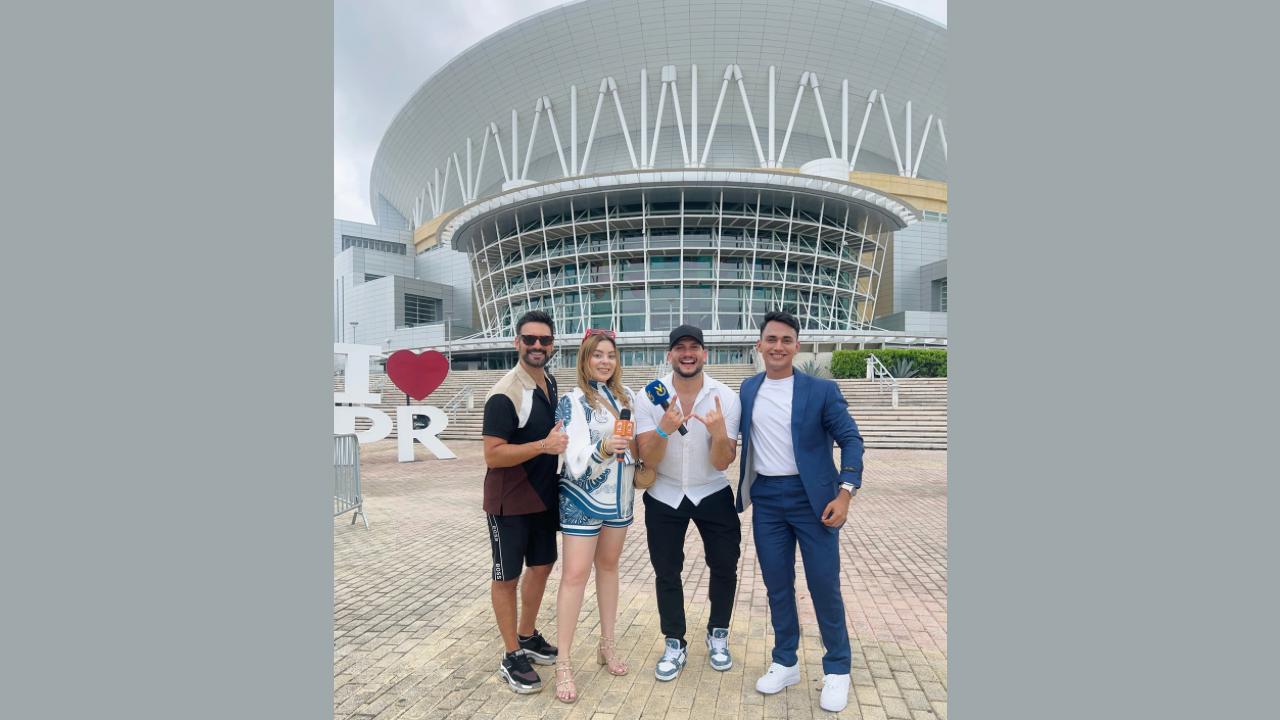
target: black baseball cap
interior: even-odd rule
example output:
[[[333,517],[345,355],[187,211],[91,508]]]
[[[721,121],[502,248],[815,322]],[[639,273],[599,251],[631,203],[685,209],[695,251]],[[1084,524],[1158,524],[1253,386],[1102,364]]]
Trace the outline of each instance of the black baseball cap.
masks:
[[[687,337],[696,340],[701,346],[705,347],[702,329],[688,324],[677,327],[670,332],[669,339],[669,350],[675,346],[680,340]]]

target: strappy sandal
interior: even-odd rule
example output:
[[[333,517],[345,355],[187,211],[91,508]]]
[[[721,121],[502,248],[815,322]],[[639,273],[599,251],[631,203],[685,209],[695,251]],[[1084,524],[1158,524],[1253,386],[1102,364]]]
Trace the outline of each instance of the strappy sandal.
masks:
[[[628,667],[626,663],[616,658],[616,646],[614,638],[606,637],[601,636],[599,646],[598,644],[597,659],[599,664],[606,667],[607,671],[611,674],[617,676],[627,675]]]
[[[568,660],[557,660],[555,664],[556,692],[556,698],[563,703],[571,704],[577,701],[577,695],[571,665]]]

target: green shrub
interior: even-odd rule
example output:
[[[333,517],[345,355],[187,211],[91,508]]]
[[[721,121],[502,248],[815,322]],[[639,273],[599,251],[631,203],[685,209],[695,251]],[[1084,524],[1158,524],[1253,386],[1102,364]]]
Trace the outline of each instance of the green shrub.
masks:
[[[833,378],[864,378],[866,374],[866,364],[867,356],[873,354],[887,367],[892,369],[899,360],[909,360],[916,371],[915,377],[947,377],[947,351],[940,349],[878,349],[876,350],[840,350],[833,353],[830,369]]]
[[[811,359],[800,364],[798,368],[800,372],[813,376],[823,378],[831,377],[826,367],[820,363],[817,359]]]
[[[916,368],[913,360],[901,357],[895,360],[892,364],[887,366],[890,374],[896,378],[907,378],[919,376],[919,372]]]

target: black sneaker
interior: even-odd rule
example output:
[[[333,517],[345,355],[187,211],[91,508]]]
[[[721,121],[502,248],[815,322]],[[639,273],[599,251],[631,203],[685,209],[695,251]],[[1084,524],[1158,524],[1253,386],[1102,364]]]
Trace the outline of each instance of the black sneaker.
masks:
[[[535,629],[534,634],[528,638],[518,636],[519,649],[534,663],[545,665],[553,665],[556,661],[558,654],[558,648],[549,644],[541,634]]]
[[[518,694],[530,694],[539,692],[542,688],[541,680],[530,664],[529,659],[518,649],[514,652],[505,654],[499,668],[499,674],[508,684],[513,691]]]

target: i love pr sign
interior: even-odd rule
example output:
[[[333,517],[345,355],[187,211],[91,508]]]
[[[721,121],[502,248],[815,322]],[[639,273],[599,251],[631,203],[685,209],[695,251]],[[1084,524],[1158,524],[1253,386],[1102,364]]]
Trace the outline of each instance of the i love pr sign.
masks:
[[[343,390],[334,393],[334,434],[356,434],[359,443],[368,443],[387,438],[393,429],[392,420],[382,409],[367,406],[381,402],[381,394],[372,392],[370,387],[369,366],[370,359],[381,354],[380,347],[347,343],[334,343],[334,353],[346,356]],[[447,427],[448,417],[440,408],[429,405],[404,405],[396,408],[395,425],[397,429],[399,462],[414,462],[413,440],[420,442],[439,459],[455,459],[456,455],[437,437]],[[399,350],[387,359],[387,374],[394,384],[412,398],[422,401],[442,383],[448,373],[448,359],[437,351],[427,351],[419,354],[408,350]],[[373,424],[367,431],[355,432],[356,417],[367,417]],[[425,428],[418,429],[413,426],[413,416],[425,416],[428,421]]]

